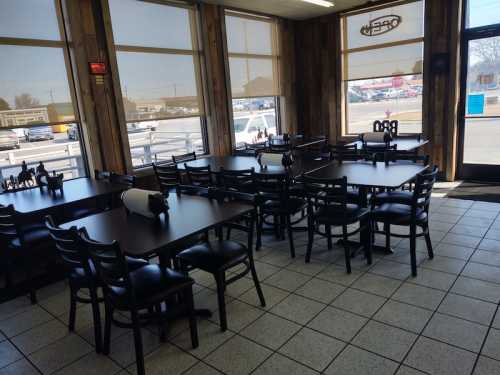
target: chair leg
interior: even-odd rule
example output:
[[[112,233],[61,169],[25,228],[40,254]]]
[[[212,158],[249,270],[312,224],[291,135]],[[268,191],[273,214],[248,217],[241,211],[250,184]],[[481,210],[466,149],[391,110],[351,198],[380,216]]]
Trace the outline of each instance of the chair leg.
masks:
[[[365,252],[365,256],[367,260],[367,264],[370,265],[372,264],[372,247],[373,243],[372,238],[372,233],[373,227],[371,222],[368,222],[365,224],[367,229],[366,241],[368,241],[364,244]],[[363,225],[362,223],[359,224]]]
[[[280,225],[279,216],[277,215],[273,215],[273,222],[275,234],[276,239],[280,240]]]
[[[135,351],[136,355],[137,375],[145,375],[145,370],[143,350],[142,338],[139,318],[136,310],[132,310],[131,312],[134,340]]]
[[[231,234],[231,228],[227,228],[226,240],[230,240]]]
[[[34,265],[29,264],[27,267],[27,281],[29,285],[29,292],[31,304],[36,304],[37,302],[36,287],[34,280]]]
[[[416,226],[411,224],[410,229],[410,250],[411,264],[412,276],[417,276],[417,271],[416,250]]]
[[[260,250],[260,249],[262,245],[262,236],[264,220],[264,215],[261,213],[260,213],[257,225],[257,234],[256,247],[256,251]]]
[[[72,332],[75,330],[76,312],[76,303],[77,305],[76,296],[76,291],[71,288],[70,289],[70,301],[69,322],[69,331]]]
[[[263,294],[255,267],[253,259],[249,259],[249,265],[254,283],[262,308],[263,307],[267,306],[266,305],[265,299]]]
[[[109,355],[110,351],[111,335],[111,330],[113,311],[112,307],[110,306],[105,302],[105,330],[104,335],[103,350],[103,354],[108,355]]]
[[[286,217],[286,223],[289,241],[290,247],[290,253],[292,258],[295,258],[295,250],[293,236],[293,232],[291,216],[289,215],[287,216]]]
[[[94,325],[94,332],[96,352],[101,354],[102,350],[102,332],[100,314],[98,298],[97,294],[97,290],[94,288],[90,288],[89,290],[92,303],[91,301],[93,315]]]
[[[325,225],[325,230],[327,237],[327,246],[330,251],[333,247],[332,238],[332,229],[330,225]]]
[[[429,230],[428,223],[426,223],[426,224],[423,228],[425,235],[424,235],[426,243],[428,254],[429,259],[433,259],[434,257],[433,249]]]
[[[385,241],[385,243],[386,251],[390,251],[391,245],[391,239],[390,228],[390,224],[388,223],[384,223]]]
[[[224,278],[223,271],[216,274],[215,275],[216,282],[217,286],[217,291],[218,303],[220,322],[221,331],[227,331],[227,321],[225,301],[224,290]]]
[[[342,228],[343,236],[343,241],[345,253],[345,260],[347,273],[350,274],[351,272],[351,260],[350,262],[351,257],[351,253],[350,248],[348,243],[347,226],[343,224]]]
[[[310,262],[311,255],[312,251],[312,247],[314,238],[314,222],[310,221],[308,223],[308,241],[306,254],[305,258],[305,262],[308,263]]]
[[[184,291],[184,297],[189,316],[189,321],[191,340],[193,350],[199,346],[196,316],[194,306],[194,302],[192,288],[191,286]]]

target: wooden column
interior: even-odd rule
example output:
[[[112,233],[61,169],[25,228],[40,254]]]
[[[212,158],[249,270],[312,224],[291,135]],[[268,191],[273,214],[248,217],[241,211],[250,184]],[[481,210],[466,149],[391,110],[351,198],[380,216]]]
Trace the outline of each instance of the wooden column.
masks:
[[[297,102],[296,97],[297,91],[295,58],[296,54],[295,47],[295,21],[283,19],[278,19],[279,49],[280,56],[279,65],[279,75],[281,96],[280,97],[280,109],[281,129],[283,133],[297,134],[299,132],[297,120]]]
[[[209,108],[207,108],[207,128],[210,153],[218,156],[230,155],[232,151],[230,126],[232,113],[230,105],[229,86],[229,76],[225,58],[225,45],[224,40],[225,36],[223,27],[224,23],[224,11],[219,5],[200,3],[201,22],[207,77],[207,89],[206,98]]]
[[[444,178],[451,181],[455,179],[457,159],[458,115],[460,72],[460,54],[461,0],[434,0],[426,2],[426,10],[424,72],[424,99],[423,130],[424,134],[430,141],[427,151],[431,156],[433,163],[438,166]]]
[[[338,15],[334,14],[305,21],[298,22],[296,26],[296,44],[297,106],[298,130],[308,136],[325,135],[331,143],[335,143],[340,137],[339,84],[341,78],[339,74],[340,69],[337,49],[340,49],[340,40],[338,28]]]
[[[103,17],[100,1],[96,0],[65,1],[65,11],[72,45],[73,65],[79,93],[79,104],[85,136],[88,141],[88,147],[94,168],[119,173],[132,173],[129,156],[124,153],[128,151],[128,139],[123,136],[119,123],[119,113],[116,106],[116,101],[112,74],[109,70],[110,66],[104,29]],[[108,68],[108,73],[100,80],[90,74],[89,69],[89,62],[104,62]]]

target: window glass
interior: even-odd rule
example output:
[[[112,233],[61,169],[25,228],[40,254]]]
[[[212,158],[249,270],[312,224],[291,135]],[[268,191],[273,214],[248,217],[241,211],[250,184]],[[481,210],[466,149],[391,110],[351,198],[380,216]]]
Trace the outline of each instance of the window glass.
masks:
[[[57,18],[56,5],[56,1],[52,0],[0,0],[0,37],[25,38],[47,40],[61,40]]]
[[[374,8],[343,16],[340,23],[343,27],[342,65],[344,86],[346,134],[356,134],[372,131],[374,121],[387,119],[399,121],[399,133],[420,133],[422,129],[422,114],[424,29],[424,1],[415,1],[404,4]]]
[[[189,152],[204,153],[206,148],[203,143],[202,128],[205,124],[202,93],[200,87],[200,68],[199,53],[193,49],[197,44],[193,39],[197,34],[194,21],[195,9],[189,6],[176,6],[153,2],[134,0],[109,0],[116,55],[130,147],[132,163],[134,167],[143,167],[156,161],[171,160],[171,156]]]
[[[130,0],[109,0],[109,6],[112,17],[112,21],[114,40],[115,44],[120,45],[152,47],[178,49],[192,49],[189,10],[185,8],[166,6],[161,4],[144,1]]]
[[[276,121],[276,97],[261,97],[259,98],[247,98],[233,99],[233,118],[236,147],[240,147],[244,145],[266,141],[269,135],[276,135],[278,132]]]
[[[500,5],[498,0],[468,0],[468,4],[466,21],[467,27],[471,28],[490,25],[496,24],[500,23]]]
[[[200,113],[197,92],[197,86],[193,56],[187,55],[126,52],[117,52],[117,58],[119,69],[122,92],[127,120],[147,119],[196,115]],[[137,69],[138,65],[142,69]]]
[[[350,49],[371,46],[379,44],[396,42],[423,37],[424,31],[424,23],[423,21],[424,9],[421,2],[412,3],[365,12],[347,17],[347,48]]]

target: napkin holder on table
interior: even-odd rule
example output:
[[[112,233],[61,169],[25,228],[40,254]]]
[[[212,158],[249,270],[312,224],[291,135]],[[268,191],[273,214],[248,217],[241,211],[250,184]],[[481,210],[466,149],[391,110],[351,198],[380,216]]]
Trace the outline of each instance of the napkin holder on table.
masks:
[[[151,219],[157,219],[161,213],[164,213],[166,218],[168,215],[168,205],[165,195],[158,191],[145,190],[133,188],[123,192],[121,196],[122,202],[128,213],[133,213]]]
[[[286,168],[293,164],[293,157],[291,152],[283,153],[267,153],[263,152],[258,154],[258,160],[260,167],[264,169],[270,166],[280,167],[284,167]]]

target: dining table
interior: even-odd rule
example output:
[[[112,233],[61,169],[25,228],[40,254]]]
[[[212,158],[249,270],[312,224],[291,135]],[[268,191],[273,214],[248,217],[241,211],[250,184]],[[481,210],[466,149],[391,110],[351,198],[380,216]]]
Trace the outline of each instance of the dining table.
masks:
[[[430,141],[422,139],[418,137],[396,137],[388,143],[388,147],[395,147],[397,151],[408,152],[415,151],[427,144]],[[346,144],[349,145],[357,145],[357,150],[362,150],[364,146],[363,142],[360,140],[359,140]],[[369,142],[366,144],[369,146],[376,146],[381,144],[373,144]]]

